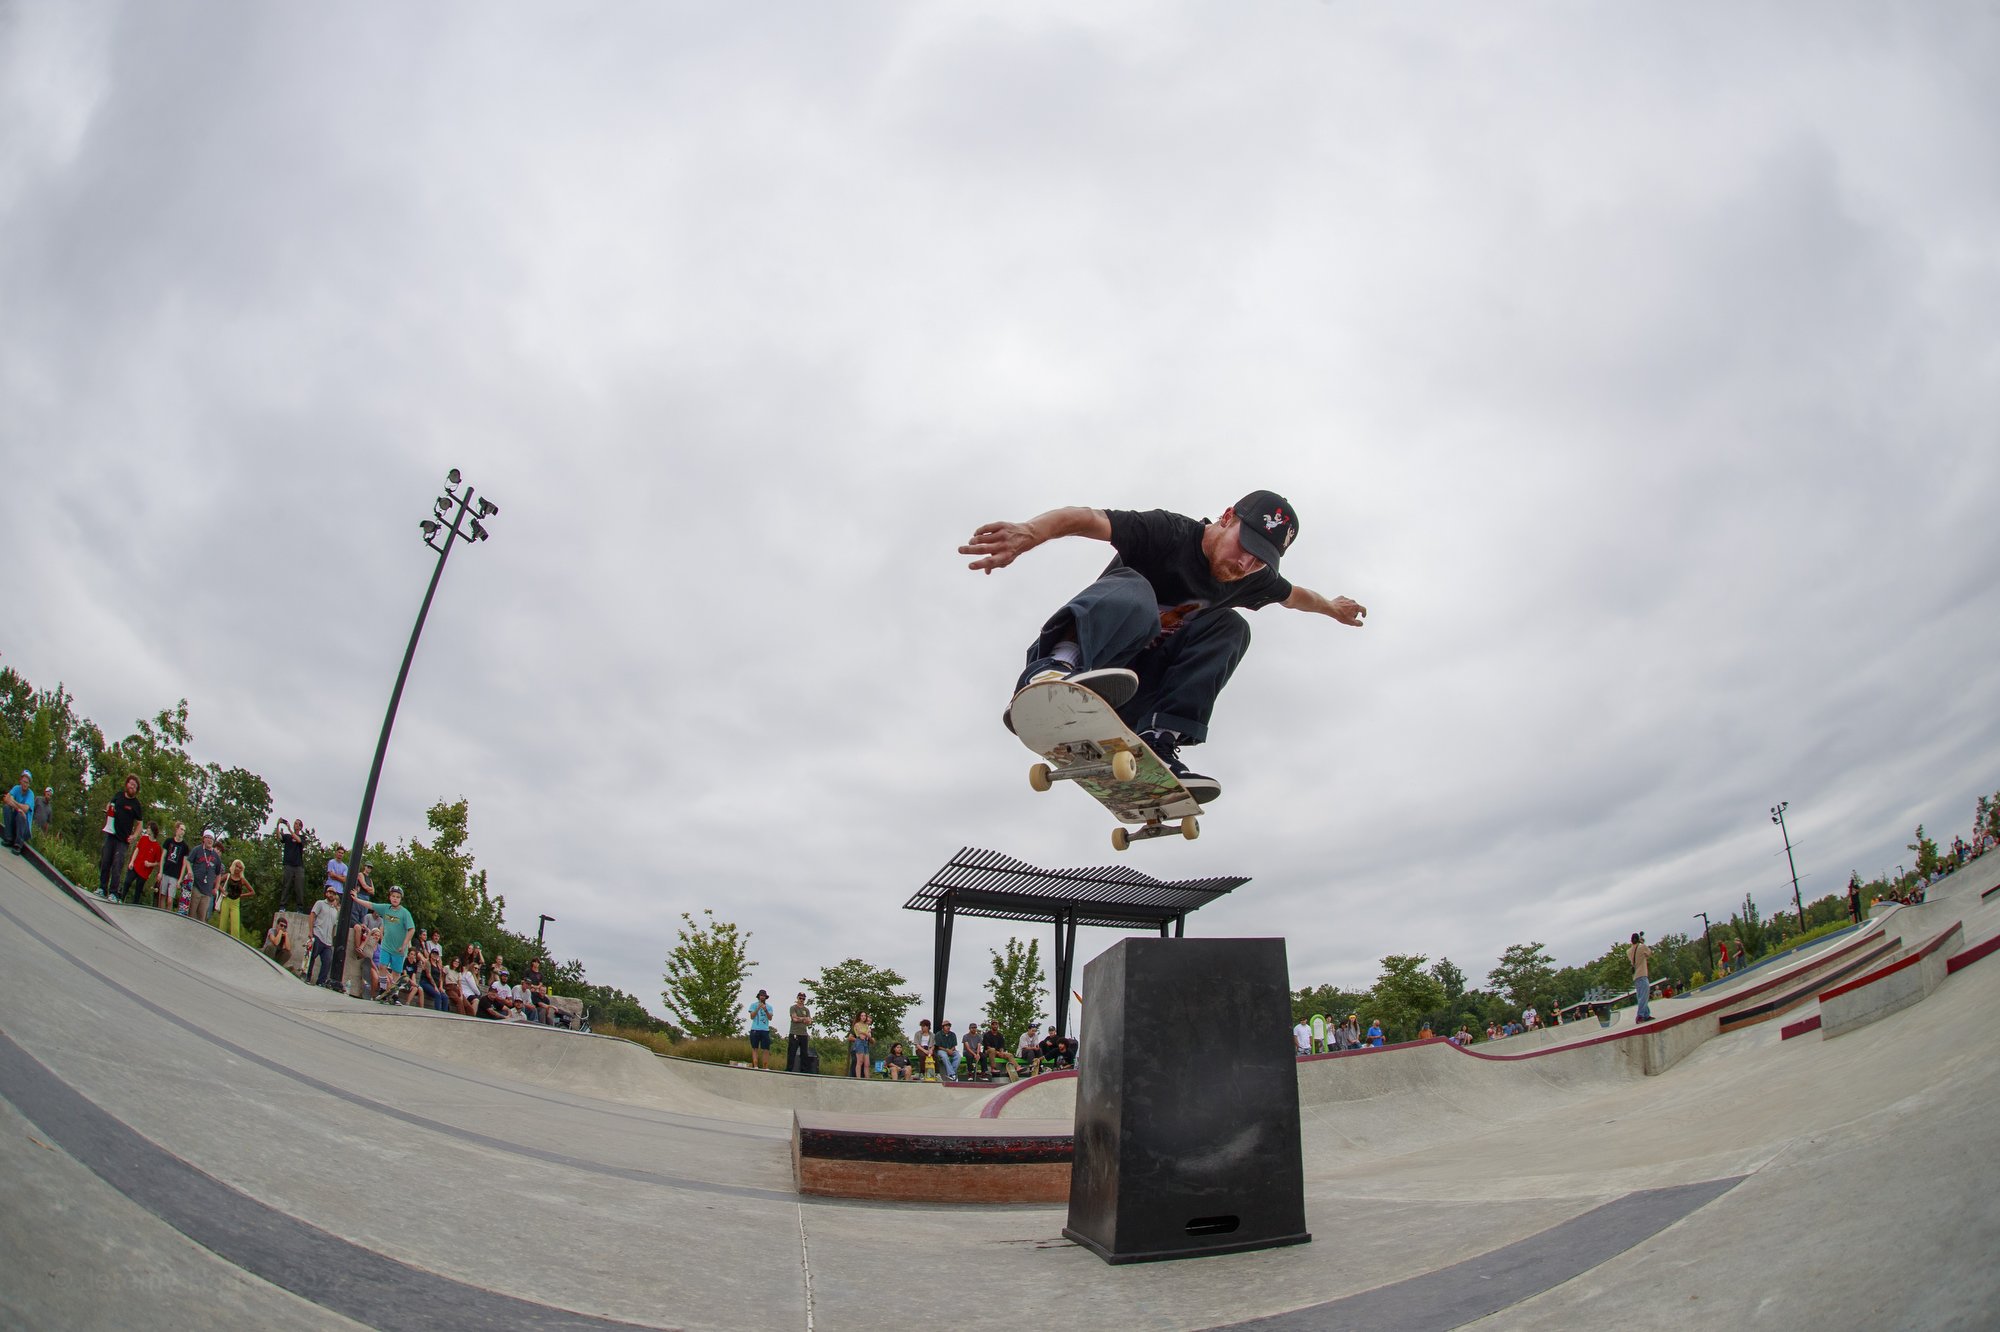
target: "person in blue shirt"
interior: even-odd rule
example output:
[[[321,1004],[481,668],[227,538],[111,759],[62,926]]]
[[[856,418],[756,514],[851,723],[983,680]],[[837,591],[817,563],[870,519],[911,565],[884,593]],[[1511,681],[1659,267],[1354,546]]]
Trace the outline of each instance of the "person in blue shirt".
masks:
[[[770,1069],[773,1012],[767,991],[760,989],[749,1011],[751,1059],[753,1068]]]
[[[1372,1047],[1380,1048],[1385,1044],[1385,1037],[1378,1020],[1371,1020],[1367,1033],[1368,1044]]]
[[[4,816],[0,816],[0,841],[18,855],[23,852],[34,830],[36,795],[32,788],[32,774],[24,769],[18,782],[5,794],[4,802]]]

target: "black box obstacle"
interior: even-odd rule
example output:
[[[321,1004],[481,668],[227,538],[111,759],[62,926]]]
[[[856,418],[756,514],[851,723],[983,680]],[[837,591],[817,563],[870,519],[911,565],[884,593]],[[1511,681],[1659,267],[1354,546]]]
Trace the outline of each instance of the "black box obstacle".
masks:
[[[1281,939],[1125,938],[1085,967],[1072,1175],[1066,1236],[1113,1264],[1228,1253],[1311,1241],[1305,1226],[1300,1118],[1285,944]]]

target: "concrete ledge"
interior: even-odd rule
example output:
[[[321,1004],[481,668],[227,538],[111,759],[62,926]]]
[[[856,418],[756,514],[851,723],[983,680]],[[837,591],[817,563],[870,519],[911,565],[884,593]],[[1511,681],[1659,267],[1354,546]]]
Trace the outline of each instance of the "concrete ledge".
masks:
[[[795,1111],[792,1129],[792,1155],[795,1184],[801,1194],[862,1200],[942,1203],[1059,1203],[1068,1199],[1073,1151],[1072,1125],[1062,1120],[934,1120]]]
[[[1963,941],[1962,923],[1955,921],[1918,948],[1900,960],[1820,994],[1821,1032],[1827,1040],[1873,1022],[1927,998],[1946,978],[1948,957]]]
[[[1900,949],[1898,940],[1884,940],[1875,947],[1837,968],[1823,973],[1795,979],[1796,983],[1754,1003],[1744,1005],[1723,1015],[1721,1019],[1721,1031],[1728,1032],[1769,1020],[1813,999],[1828,985],[1883,961]],[[1815,1017],[1812,1024],[1817,1027],[1819,1021]]]
[[[1954,974],[2000,949],[2000,935],[1996,935],[1960,951],[1949,958],[1946,965],[1948,974]]]

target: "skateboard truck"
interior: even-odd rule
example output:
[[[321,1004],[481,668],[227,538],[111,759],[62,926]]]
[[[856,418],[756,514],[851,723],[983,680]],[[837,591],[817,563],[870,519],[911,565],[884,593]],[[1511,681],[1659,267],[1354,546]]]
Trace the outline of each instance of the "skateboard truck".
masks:
[[[1115,751],[1106,756],[1100,755],[1099,760],[1064,765],[1052,768],[1048,763],[1033,764],[1029,771],[1029,781],[1032,788],[1040,793],[1048,791],[1054,781],[1091,779],[1107,777],[1117,781],[1131,781],[1136,777],[1138,769],[1137,759],[1129,751]]]
[[[1178,834],[1189,841],[1199,837],[1199,823],[1193,816],[1187,816],[1173,823],[1168,823],[1160,819],[1149,820],[1144,826],[1129,829],[1123,826],[1113,828],[1111,838],[1114,849],[1121,851],[1127,850],[1131,842]]]

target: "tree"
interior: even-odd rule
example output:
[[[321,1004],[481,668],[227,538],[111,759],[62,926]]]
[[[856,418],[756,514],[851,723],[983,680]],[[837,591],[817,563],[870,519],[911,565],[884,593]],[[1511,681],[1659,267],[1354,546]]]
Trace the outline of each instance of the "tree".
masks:
[[[1441,957],[1430,969],[1430,973],[1439,983],[1443,990],[1443,1007],[1447,1013],[1455,1017],[1459,1010],[1461,1000],[1465,992],[1465,974],[1447,957]]]
[[[1498,964],[1489,974],[1488,983],[1506,996],[1515,1009],[1524,1009],[1532,1004],[1546,1002],[1555,995],[1555,969],[1544,945],[1538,942],[1508,946],[1500,957]]]
[[[681,913],[682,924],[677,943],[667,956],[663,1003],[693,1038],[736,1035],[743,1009],[740,998],[745,977],[756,964],[747,958],[748,932],[740,932],[734,923],[715,920],[712,910],[703,908],[704,922],[699,924],[687,913]]]
[[[818,1028],[830,1035],[844,1035],[855,1018],[862,1010],[870,1013],[877,1048],[886,1049],[889,1042],[902,1036],[902,1020],[909,1007],[919,1001],[918,994],[897,992],[908,981],[893,969],[875,967],[855,957],[823,969],[817,978],[802,978]]]
[[[224,769],[213,762],[204,767],[192,770],[189,797],[192,828],[214,829],[221,837],[245,840],[256,836],[270,817],[273,797],[267,784],[260,776],[239,767]]]
[[[1761,956],[1768,947],[1766,931],[1760,912],[1752,897],[1746,893],[1741,912],[1732,913],[1731,924],[1737,940],[1749,957],[1754,958]]]
[[[1422,955],[1392,955],[1382,958],[1382,972],[1371,992],[1369,1003],[1370,1015],[1382,1022],[1388,1040],[1412,1039],[1424,1021],[1435,1016],[1444,1004],[1445,988],[1434,976],[1423,970],[1427,958]]]
[[[1923,825],[1919,824],[1915,831],[1916,841],[1906,845],[1906,849],[1915,854],[1914,867],[1919,875],[1928,876],[1935,872],[1939,865],[1938,847],[1934,839],[1927,836]]]
[[[1038,940],[1030,940],[1024,950],[1019,940],[1010,938],[1004,951],[992,949],[992,976],[985,982],[988,994],[987,1015],[999,1025],[1011,1047],[1029,1025],[1038,1023],[1047,1012],[1041,1006],[1046,998],[1046,976],[1039,959]]]

